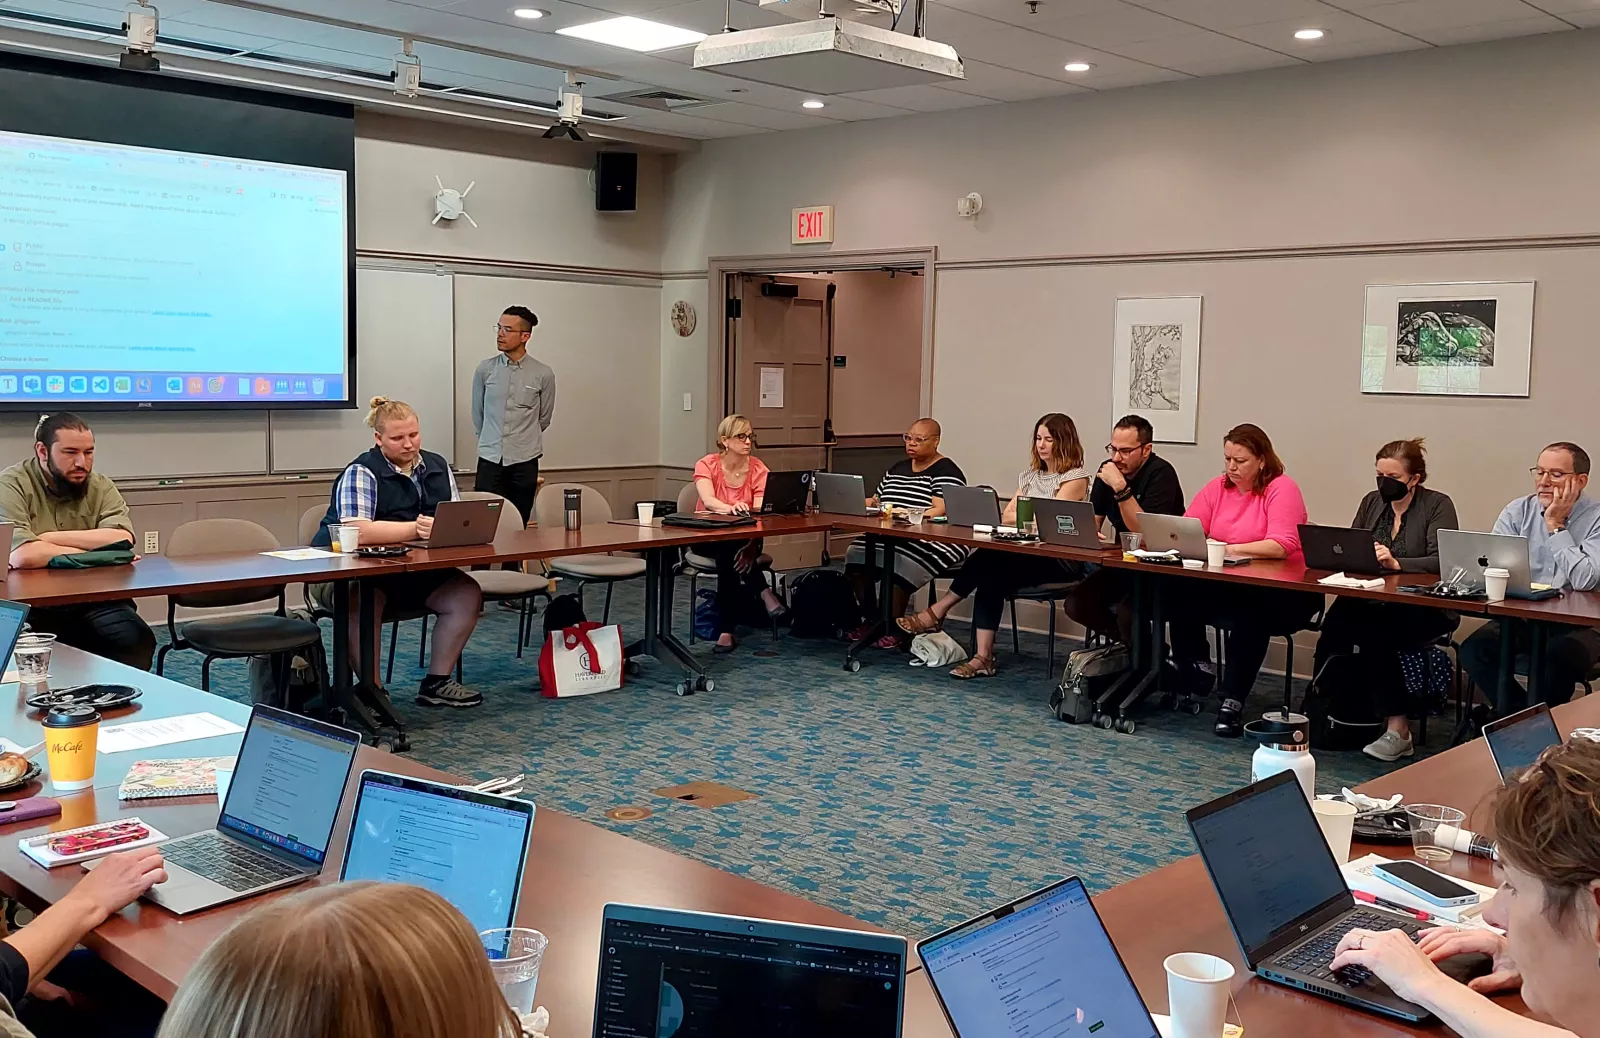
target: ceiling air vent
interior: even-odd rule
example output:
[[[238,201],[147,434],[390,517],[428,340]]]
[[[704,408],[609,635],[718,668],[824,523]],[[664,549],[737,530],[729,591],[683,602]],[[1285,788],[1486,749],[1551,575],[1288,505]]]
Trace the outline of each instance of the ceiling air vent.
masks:
[[[604,100],[665,112],[680,112],[726,103],[722,99],[704,98],[679,93],[663,89],[654,89],[625,93],[606,95]]]

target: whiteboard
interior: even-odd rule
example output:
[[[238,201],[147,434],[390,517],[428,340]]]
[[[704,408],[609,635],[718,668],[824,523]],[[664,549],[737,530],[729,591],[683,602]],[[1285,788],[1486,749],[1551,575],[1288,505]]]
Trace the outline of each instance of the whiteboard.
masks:
[[[357,270],[357,400],[361,406],[350,410],[274,412],[272,419],[272,472],[281,473],[340,469],[372,444],[371,432],[365,425],[366,403],[374,394],[409,402],[418,413],[424,447],[454,462],[455,395],[455,333],[453,276],[433,273],[362,268]]]

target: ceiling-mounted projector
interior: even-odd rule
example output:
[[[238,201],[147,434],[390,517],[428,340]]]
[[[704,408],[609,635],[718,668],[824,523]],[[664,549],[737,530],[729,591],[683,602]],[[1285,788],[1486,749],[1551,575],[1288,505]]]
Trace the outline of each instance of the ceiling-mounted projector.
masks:
[[[733,31],[710,36],[695,46],[694,66],[749,80],[811,93],[838,94],[964,79],[961,60],[953,47],[921,37],[833,16],[782,25]]]

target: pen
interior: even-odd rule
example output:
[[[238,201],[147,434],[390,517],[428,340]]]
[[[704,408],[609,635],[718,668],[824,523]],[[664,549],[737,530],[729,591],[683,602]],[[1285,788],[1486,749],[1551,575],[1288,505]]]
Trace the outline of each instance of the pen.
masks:
[[[1428,912],[1412,908],[1387,900],[1365,891],[1356,890],[1351,892],[1355,899],[1382,907],[1395,912],[1412,917],[1420,921],[1429,921],[1434,917]]]

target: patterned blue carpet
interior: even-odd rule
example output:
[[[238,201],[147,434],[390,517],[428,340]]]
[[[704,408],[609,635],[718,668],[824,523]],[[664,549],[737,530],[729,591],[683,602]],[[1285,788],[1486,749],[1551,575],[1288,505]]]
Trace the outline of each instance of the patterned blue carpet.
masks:
[[[754,652],[775,647],[766,633],[750,633],[733,656],[712,658],[706,643],[696,643],[716,681],[716,691],[678,698],[675,666],[658,662],[619,692],[556,702],[531,690],[536,660],[514,658],[516,614],[490,606],[466,652],[465,680],[487,698],[476,710],[438,710],[415,705],[418,624],[402,625],[392,695],[412,727],[412,757],[442,769],[479,778],[526,771],[529,793],[538,803],[797,894],[908,935],[921,936],[1068,874],[1077,873],[1098,891],[1191,853],[1183,809],[1247,783],[1252,744],[1212,737],[1210,714],[1194,717],[1147,707],[1133,736],[1062,724],[1049,715],[1043,636],[1023,635],[1023,656],[1012,656],[1003,637],[999,678],[962,683],[906,665],[906,655],[872,650],[859,675],[842,671],[843,645],[783,638],[771,659]],[[652,795],[651,789],[698,780],[714,781],[756,794],[757,798],[709,810]],[[1358,753],[1320,753],[1319,791],[1364,781],[1387,767]],[[621,585],[612,614],[631,638],[643,623],[640,587]],[[217,692],[247,701],[245,664],[221,661],[212,669]],[[168,663],[169,676],[198,686],[198,656],[179,652]],[[1259,715],[1281,692],[1281,678],[1264,675],[1249,711]],[[603,812],[636,804],[653,812],[638,822],[614,823]],[[1449,737],[1441,723],[1429,729],[1435,746]],[[590,616],[597,619],[602,592],[589,593]],[[680,585],[677,628],[682,629],[686,597]]]

